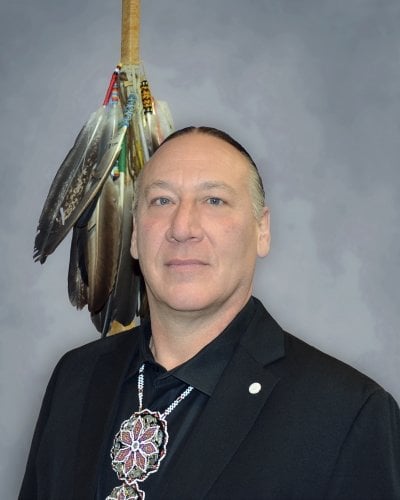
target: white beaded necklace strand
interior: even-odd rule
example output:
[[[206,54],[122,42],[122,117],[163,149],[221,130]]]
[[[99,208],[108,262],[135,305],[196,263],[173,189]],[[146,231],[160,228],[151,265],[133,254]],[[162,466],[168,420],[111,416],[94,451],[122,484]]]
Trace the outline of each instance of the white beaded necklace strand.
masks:
[[[139,410],[132,414],[130,418],[124,421],[115,437],[111,451],[112,467],[123,484],[113,489],[111,493],[105,500],[144,500],[145,492],[139,489],[138,482],[142,482],[151,474],[157,471],[162,460],[166,454],[166,447],[169,439],[166,418],[193,390],[192,386],[187,387],[168,407],[163,413],[151,411],[143,408],[144,368],[144,364],[139,368],[138,383]]]

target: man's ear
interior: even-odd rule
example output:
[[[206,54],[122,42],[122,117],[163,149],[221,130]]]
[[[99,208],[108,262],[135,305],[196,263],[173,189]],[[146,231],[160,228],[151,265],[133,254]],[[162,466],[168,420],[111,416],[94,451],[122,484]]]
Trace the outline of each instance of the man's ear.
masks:
[[[258,231],[257,252],[258,257],[264,257],[269,254],[270,244],[270,212],[268,207],[264,207],[262,215],[258,222]]]
[[[132,234],[130,252],[131,254],[134,259],[138,259],[137,239],[137,233],[136,228],[137,224],[136,223],[136,219],[134,215],[133,220],[133,230]]]

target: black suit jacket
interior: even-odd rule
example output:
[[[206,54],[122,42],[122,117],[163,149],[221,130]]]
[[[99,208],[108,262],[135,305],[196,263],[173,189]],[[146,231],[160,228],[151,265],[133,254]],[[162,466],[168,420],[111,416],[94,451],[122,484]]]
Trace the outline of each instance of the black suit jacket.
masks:
[[[262,499],[362,499],[391,500],[400,499],[400,418],[397,404],[380,386],[355,370],[311,347],[282,330],[259,302],[256,313],[187,441],[174,459],[174,467],[157,499],[185,500]],[[66,354],[57,365],[47,389],[34,437],[19,500],[86,500],[95,498],[99,466],[105,453],[104,445],[109,434],[120,386],[130,363],[138,362],[138,337],[135,330],[89,344]],[[248,387],[256,381],[262,386],[258,394],[251,394]]]

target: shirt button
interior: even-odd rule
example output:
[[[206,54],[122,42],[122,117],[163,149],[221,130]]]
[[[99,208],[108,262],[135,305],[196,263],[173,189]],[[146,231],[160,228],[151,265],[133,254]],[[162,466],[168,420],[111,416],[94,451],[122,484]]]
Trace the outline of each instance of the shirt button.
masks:
[[[257,382],[253,382],[255,383],[250,384],[249,389],[249,393],[254,395],[255,394],[259,393],[261,389],[261,384]]]

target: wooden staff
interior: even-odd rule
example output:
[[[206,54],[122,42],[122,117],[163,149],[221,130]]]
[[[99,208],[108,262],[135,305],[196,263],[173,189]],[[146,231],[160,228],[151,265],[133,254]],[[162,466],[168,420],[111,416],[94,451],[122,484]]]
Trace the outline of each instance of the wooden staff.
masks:
[[[122,65],[138,65],[140,62],[140,0],[122,0],[122,14],[121,37],[121,61]]]

